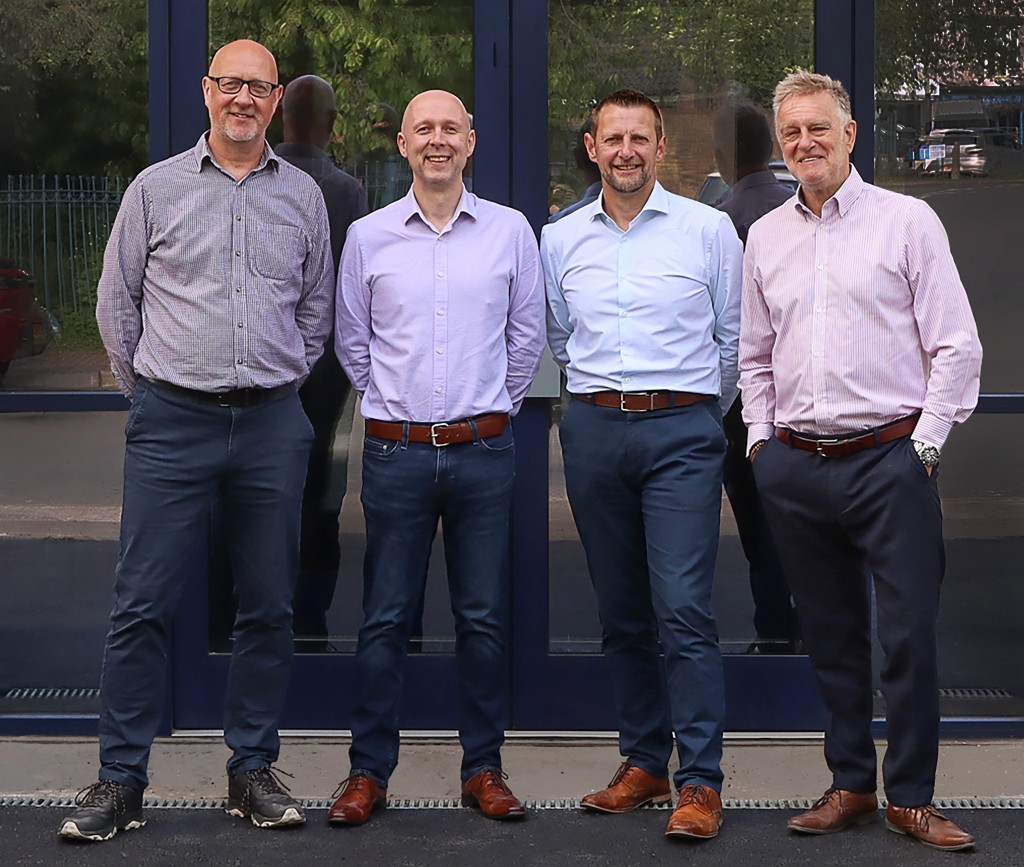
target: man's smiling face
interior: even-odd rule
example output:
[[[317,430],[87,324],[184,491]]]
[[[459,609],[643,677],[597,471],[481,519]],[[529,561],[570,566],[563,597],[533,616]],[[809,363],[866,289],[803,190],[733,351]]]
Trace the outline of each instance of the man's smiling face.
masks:
[[[475,147],[475,132],[471,129],[468,115],[462,103],[452,94],[442,91],[428,91],[415,97],[407,107],[397,142],[400,152],[409,161],[416,183],[436,188],[449,188],[462,183],[462,173]]]
[[[779,108],[777,118],[777,132],[787,166],[800,183],[806,198],[809,196],[820,203],[828,199],[842,186],[849,174],[849,156],[853,148],[856,134],[856,123],[852,120],[844,120],[836,102],[829,93],[788,96]]]
[[[246,85],[236,94],[224,94],[209,77],[203,79],[204,96],[211,122],[211,135],[225,144],[250,142],[262,138],[272,119],[281,95],[281,89],[277,88],[268,98],[254,98]],[[262,46],[246,40],[240,40],[223,47],[215,56],[210,67],[209,76],[238,78],[244,80],[256,79],[277,83],[277,69],[273,56]]]

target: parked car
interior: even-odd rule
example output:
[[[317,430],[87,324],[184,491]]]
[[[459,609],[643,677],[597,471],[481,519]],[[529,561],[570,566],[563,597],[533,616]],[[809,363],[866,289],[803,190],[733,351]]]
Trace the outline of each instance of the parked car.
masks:
[[[731,186],[721,177],[719,171],[708,174],[697,195],[697,201],[715,207],[724,199]],[[798,188],[799,183],[786,167],[784,162],[778,161],[773,161],[769,164],[769,168],[780,182],[791,191],[795,193]]]
[[[971,129],[951,128],[947,129],[936,129],[915,143],[915,169],[922,174],[938,174],[951,173],[955,150],[959,146],[959,170],[962,175],[985,176],[998,167],[1000,155],[1014,148],[1013,139],[1002,129]]]
[[[38,305],[35,298],[35,286],[33,278],[12,260],[0,258],[0,382],[14,359],[41,353],[49,343],[53,332],[48,316]]]

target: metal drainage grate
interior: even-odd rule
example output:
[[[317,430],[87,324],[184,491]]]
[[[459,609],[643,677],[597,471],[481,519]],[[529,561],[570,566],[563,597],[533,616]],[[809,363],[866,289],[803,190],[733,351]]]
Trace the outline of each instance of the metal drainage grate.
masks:
[[[99,688],[13,688],[6,691],[3,695],[3,699],[35,699],[96,698],[100,696]]]
[[[935,799],[934,804],[941,809],[1024,810],[1024,798],[997,797],[993,798],[971,797],[961,798]],[[727,809],[764,810],[807,810],[816,802],[809,799],[725,799],[722,806]],[[145,798],[144,807],[151,809],[177,809],[200,810],[225,809],[225,799],[203,798]],[[0,796],[0,808],[9,807],[74,808],[74,797],[51,797],[31,795]],[[388,799],[388,809],[411,810],[447,810],[462,809],[460,799],[393,799]],[[525,802],[526,808],[534,810],[576,810],[580,807],[578,799],[544,799]],[[313,810],[326,810],[332,802],[326,799],[302,799],[303,808]],[[649,810],[670,810],[673,804],[644,807]],[[885,807],[886,801],[880,798],[880,806]]]
[[[1015,697],[1005,689],[975,688],[942,688],[938,690],[940,699],[966,699],[975,700],[979,699],[992,700],[1006,700]],[[873,691],[874,698],[882,698],[882,691],[877,689]]]

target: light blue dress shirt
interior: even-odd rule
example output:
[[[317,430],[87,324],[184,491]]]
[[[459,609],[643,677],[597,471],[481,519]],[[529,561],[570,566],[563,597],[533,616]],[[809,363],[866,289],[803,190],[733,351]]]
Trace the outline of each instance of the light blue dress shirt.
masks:
[[[656,183],[646,204],[625,232],[603,211],[603,197],[543,229],[540,248],[548,301],[547,332],[552,355],[566,373],[570,393],[588,393],[605,390],[636,392],[666,390],[715,395],[725,412],[737,394],[737,356],[743,248],[727,214],[671,193]]]

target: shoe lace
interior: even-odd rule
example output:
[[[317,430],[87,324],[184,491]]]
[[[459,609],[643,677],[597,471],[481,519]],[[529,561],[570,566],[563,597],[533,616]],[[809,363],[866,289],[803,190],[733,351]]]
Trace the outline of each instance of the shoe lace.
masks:
[[[812,805],[811,810],[816,810],[826,805],[835,797],[842,798],[840,790],[834,786],[830,786],[816,802]]]
[[[681,789],[677,807],[692,804],[702,807],[707,807],[709,803],[709,795],[707,790],[702,786],[694,784],[688,784]]]
[[[622,762],[607,787],[610,788],[614,786],[620,782],[632,766],[627,762]]]
[[[75,798],[75,805],[81,807],[100,807],[117,800],[119,783],[112,780],[100,780],[79,791]]]
[[[489,769],[483,772],[483,777],[481,781],[483,787],[494,787],[508,794],[512,794],[509,788],[505,782],[509,776],[502,770]]]
[[[366,774],[357,774],[344,778],[337,786],[331,797],[336,799],[348,786],[354,792],[370,788],[371,779]]]
[[[280,769],[268,766],[247,772],[247,778],[250,786],[257,789],[263,794],[276,794],[286,792],[290,793],[290,789],[278,775],[284,775],[294,780],[294,775]]]
[[[942,814],[932,805],[924,805],[926,806],[911,808],[900,808],[911,820],[912,827],[923,832],[927,833],[929,829],[930,820],[933,816],[941,820],[946,820],[946,817]]]

